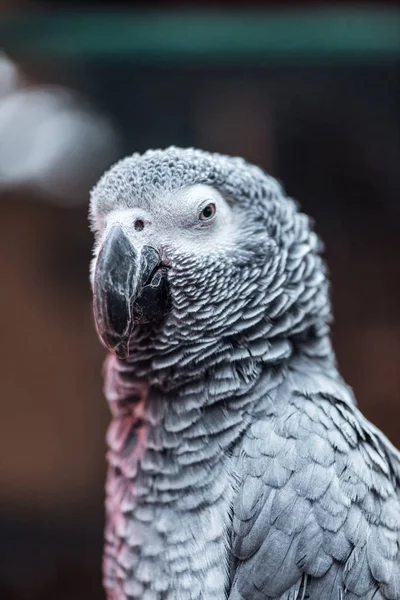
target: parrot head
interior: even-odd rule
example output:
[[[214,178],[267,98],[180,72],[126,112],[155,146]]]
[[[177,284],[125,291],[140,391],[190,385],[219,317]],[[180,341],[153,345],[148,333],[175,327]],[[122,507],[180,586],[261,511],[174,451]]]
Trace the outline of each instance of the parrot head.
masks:
[[[308,217],[299,212],[294,201],[285,196],[279,184],[260,169],[240,159],[196,150],[171,147],[165,150],[152,150],[123,159],[106,172],[92,192],[90,214],[95,243],[91,272],[94,315],[98,333],[105,346],[120,358],[126,359],[137,348],[151,345],[172,356],[175,347],[184,347],[187,355],[204,356],[209,348],[216,354],[216,343],[243,344],[260,336],[261,329],[265,338],[303,335],[315,322],[326,322],[329,315],[326,280],[317,236],[311,229]]]

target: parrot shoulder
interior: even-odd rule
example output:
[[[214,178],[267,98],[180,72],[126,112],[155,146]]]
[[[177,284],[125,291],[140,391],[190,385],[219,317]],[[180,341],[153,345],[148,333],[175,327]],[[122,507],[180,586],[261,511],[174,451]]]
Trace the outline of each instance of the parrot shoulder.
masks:
[[[349,600],[394,600],[400,598],[400,454],[381,433],[362,416],[339,382],[326,387],[327,392],[321,391],[314,381],[313,385],[292,386],[283,408],[275,414],[257,418],[246,431],[238,458],[239,488],[233,507],[231,548],[232,552],[230,599],[313,599],[338,600],[343,597]]]

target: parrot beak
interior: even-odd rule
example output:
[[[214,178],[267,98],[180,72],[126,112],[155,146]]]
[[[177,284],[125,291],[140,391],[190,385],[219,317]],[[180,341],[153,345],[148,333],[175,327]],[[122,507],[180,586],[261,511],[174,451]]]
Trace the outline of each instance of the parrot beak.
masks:
[[[170,305],[169,288],[166,267],[162,265],[159,253],[152,246],[143,246],[140,251],[135,249],[119,224],[111,229],[100,251],[95,269],[93,289],[93,310],[98,334],[108,349],[114,352],[119,358],[126,359],[129,355],[129,340],[135,324],[153,323],[161,321],[168,311]]]

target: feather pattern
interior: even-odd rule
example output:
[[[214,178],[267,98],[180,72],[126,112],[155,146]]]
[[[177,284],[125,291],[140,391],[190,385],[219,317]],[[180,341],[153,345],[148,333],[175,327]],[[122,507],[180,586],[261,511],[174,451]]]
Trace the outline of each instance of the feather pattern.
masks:
[[[244,598],[251,598],[251,589],[262,590],[267,598],[278,598],[293,585],[293,573],[309,575],[306,598],[339,598],[339,589],[344,598],[370,600],[380,597],[388,600],[397,597],[400,568],[400,505],[398,476],[390,465],[399,459],[390,446],[370,434],[368,425],[354,406],[344,397],[330,396],[324,386],[318,394],[313,381],[310,387],[312,393],[306,393],[308,374],[304,372],[302,385],[303,395],[299,397],[295,384],[298,376],[292,379],[290,374],[283,387],[292,387],[292,399],[288,398],[276,415],[250,426],[245,435],[237,467],[238,473],[256,472],[253,463],[258,459],[266,473],[277,472],[277,464],[291,471],[291,477],[280,482],[275,476],[258,476],[274,494],[274,502],[256,504],[246,497],[247,485],[236,497],[233,510],[236,520],[232,541],[232,552],[238,558],[241,577],[236,578],[235,585]],[[274,559],[267,558],[270,536],[283,531],[290,538],[281,538],[274,548]],[[324,427],[336,431],[335,436],[313,436],[313,423]],[[286,444],[296,446],[292,456],[301,456],[305,462],[293,460],[291,466],[284,451]],[[278,563],[286,565],[272,574],[270,566]],[[310,430],[309,438],[303,437],[302,429]],[[264,452],[271,444],[277,451]],[[244,502],[252,507],[252,512],[246,511]],[[346,467],[337,459],[337,455],[342,456]],[[255,573],[262,574],[263,586]],[[252,530],[257,531],[257,544]],[[247,452],[247,446],[251,446],[251,456]],[[258,496],[265,495],[265,491],[258,491]],[[339,444],[332,441],[340,438]],[[298,424],[292,427],[292,420]],[[259,531],[268,532],[262,536]]]
[[[337,369],[328,329],[331,316],[326,269],[320,254],[321,244],[308,219],[274,179],[242,159],[174,147],[125,158],[110,169],[93,190],[90,214],[96,240],[91,275],[93,283],[99,252],[110,229],[117,223],[133,246],[156,245],[167,265],[171,307],[163,323],[137,323],[128,340],[128,357],[122,360],[111,354],[104,365],[105,391],[113,419],[108,432],[108,464],[104,566],[104,583],[109,600],[400,600],[400,455],[383,434],[363,417]],[[198,224],[199,204],[212,197],[223,218],[204,228]],[[138,233],[132,225],[137,216],[147,225]]]

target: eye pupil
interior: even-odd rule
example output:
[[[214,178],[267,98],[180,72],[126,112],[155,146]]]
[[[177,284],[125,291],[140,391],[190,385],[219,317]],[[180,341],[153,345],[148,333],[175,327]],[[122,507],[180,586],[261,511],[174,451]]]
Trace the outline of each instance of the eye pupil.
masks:
[[[137,219],[134,224],[134,229],[138,231],[140,231],[144,229],[144,223],[142,219]]]
[[[203,208],[200,214],[200,219],[203,220],[207,220],[213,217],[216,211],[216,209],[215,204],[211,203],[209,204]]]

